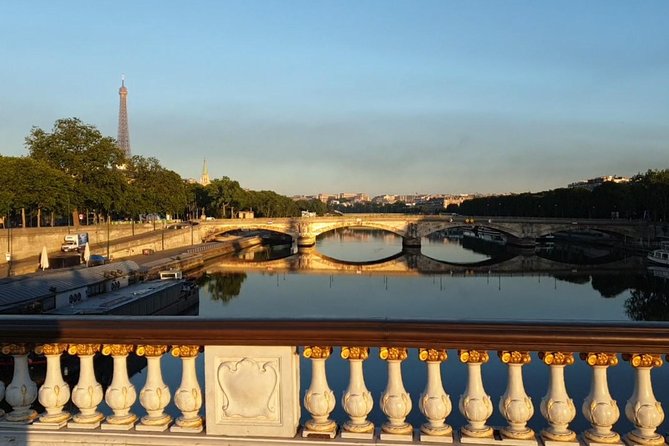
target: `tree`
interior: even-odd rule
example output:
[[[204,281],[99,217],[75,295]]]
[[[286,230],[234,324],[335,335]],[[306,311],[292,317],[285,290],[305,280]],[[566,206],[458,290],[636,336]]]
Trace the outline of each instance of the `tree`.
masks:
[[[128,164],[126,171],[129,185],[125,203],[126,209],[133,217],[143,213],[155,213],[176,215],[184,212],[187,206],[187,199],[186,188],[180,176],[176,173],[162,167],[156,158],[147,158],[134,155]]]
[[[119,208],[115,204],[117,198],[123,194],[123,189],[127,183],[122,172],[122,167],[127,161],[124,156],[124,152],[117,145],[113,138],[104,136],[93,126],[85,124],[76,118],[58,119],[54,124],[51,134],[34,126],[24,141],[31,158],[45,163],[69,176],[73,181],[77,191],[76,195],[72,197],[71,204],[75,207],[93,209],[106,215]]]
[[[11,210],[27,210],[36,217],[36,226],[41,226],[43,210],[62,213],[67,211],[64,205],[72,194],[73,190],[73,182],[69,176],[41,161],[23,157],[0,157],[0,215],[9,214]],[[22,225],[26,227],[25,212],[22,212]],[[50,224],[54,224],[53,217]]]

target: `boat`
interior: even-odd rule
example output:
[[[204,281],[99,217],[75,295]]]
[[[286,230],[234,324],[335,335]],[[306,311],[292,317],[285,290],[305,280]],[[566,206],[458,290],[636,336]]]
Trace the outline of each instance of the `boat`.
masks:
[[[669,266],[669,241],[664,241],[660,243],[660,248],[652,251],[648,253],[647,258],[651,262],[665,266]]]

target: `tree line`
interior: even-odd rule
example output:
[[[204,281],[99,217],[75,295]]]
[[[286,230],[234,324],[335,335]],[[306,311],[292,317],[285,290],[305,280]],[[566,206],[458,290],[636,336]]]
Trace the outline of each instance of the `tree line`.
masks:
[[[447,211],[470,215],[530,217],[561,218],[612,218],[641,219],[666,222],[669,215],[669,169],[662,170],[648,170],[633,177],[630,182],[623,183],[605,182],[591,190],[580,188],[562,188],[536,193],[527,193],[482,197],[466,201],[459,206],[449,206]]]
[[[50,132],[34,126],[24,141],[29,155],[21,157],[0,156],[0,215],[13,226],[31,226],[75,224],[82,215],[88,223],[90,215],[93,222],[108,220],[137,220],[146,215],[170,215],[174,218],[191,219],[204,216],[223,217],[237,216],[240,210],[251,210],[259,217],[280,217],[299,216],[303,209],[321,213],[326,212],[325,205],[314,200],[297,202],[271,191],[254,191],[243,189],[238,182],[225,177],[213,180],[209,186],[191,184],[174,171],[164,168],[156,158],[138,156],[126,157],[113,138],[104,136],[98,129],[75,118],[58,119]]]

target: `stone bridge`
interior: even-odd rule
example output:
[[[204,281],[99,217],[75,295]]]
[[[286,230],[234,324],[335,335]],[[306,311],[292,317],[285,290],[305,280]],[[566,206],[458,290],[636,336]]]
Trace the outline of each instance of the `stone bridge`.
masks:
[[[534,274],[568,274],[588,272],[597,272],[601,273],[625,271],[635,271],[645,268],[641,258],[633,258],[596,265],[576,265],[559,262],[534,255],[519,255],[487,260],[475,263],[464,264],[441,261],[424,255],[414,249],[409,249],[387,258],[365,262],[353,262],[340,260],[323,255],[313,248],[307,248],[285,258],[263,261],[248,261],[231,258],[222,259],[216,262],[214,269],[247,271],[254,270],[272,272],[293,271],[323,273],[334,272],[347,274],[377,274],[410,275],[433,274],[472,275],[494,274],[499,275]]]
[[[314,246],[317,236],[336,229],[353,227],[388,231],[403,238],[403,245],[407,247],[420,247],[421,238],[442,230],[461,227],[472,228],[476,226],[494,229],[506,235],[509,243],[519,245],[533,245],[538,237],[561,231],[586,230],[596,230],[636,240],[655,237],[653,226],[645,222],[628,220],[582,219],[553,219],[497,217],[429,216],[392,214],[346,214],[342,216],[265,219],[237,219],[209,221],[202,223],[201,233],[205,241],[210,240],[217,235],[236,230],[264,230],[290,235],[299,246]]]

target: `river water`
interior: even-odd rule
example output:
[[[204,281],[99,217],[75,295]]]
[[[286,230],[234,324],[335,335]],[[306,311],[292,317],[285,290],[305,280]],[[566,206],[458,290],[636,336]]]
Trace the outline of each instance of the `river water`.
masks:
[[[209,318],[269,318],[457,320],[568,321],[635,321],[642,324],[647,320],[669,320],[669,283],[662,270],[648,269],[643,261],[607,247],[553,243],[531,252],[517,252],[482,240],[439,235],[423,240],[421,251],[402,257],[402,239],[387,232],[345,229],[325,234],[306,258],[289,245],[259,248],[209,265],[201,281],[199,315]],[[449,351],[449,360],[441,367],[444,386],[455,408],[447,421],[458,427],[466,423],[457,410],[457,401],[466,384],[466,367],[457,360],[457,351]],[[539,412],[539,404],[547,389],[548,369],[533,352],[532,363],[524,368],[526,391],[533,399],[535,414],[529,425],[539,430],[546,424]],[[590,368],[577,358],[576,365],[566,368],[567,386],[579,412],[572,428],[580,432],[588,427],[580,407],[589,390]],[[403,363],[404,383],[413,400],[413,410],[408,419],[416,427],[424,420],[418,410],[418,398],[425,384],[425,365],[418,361],[416,349],[411,349],[409,359]],[[624,414],[624,404],[632,393],[633,373],[631,366],[620,359],[620,365],[610,369],[611,393],[618,403],[622,416],[616,427],[620,433],[632,429]],[[505,425],[496,406],[506,386],[506,370],[493,351],[490,362],[483,367],[484,384],[496,407],[489,424]],[[378,426],[385,420],[377,404],[386,382],[386,364],[378,358],[378,349],[373,348],[365,365],[367,384],[374,397],[375,407],[370,417]],[[328,364],[328,380],[338,399],[333,417],[340,423],[346,419],[338,401],[348,381],[348,366],[336,349]],[[669,374],[666,366],[653,372],[656,397],[669,404]],[[302,395],[310,383],[310,363],[302,359]],[[409,271],[395,272],[379,271],[380,265],[410,265]],[[345,269],[347,273],[319,268],[322,263]],[[168,373],[177,388],[179,371],[173,368]]]

